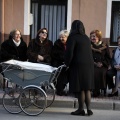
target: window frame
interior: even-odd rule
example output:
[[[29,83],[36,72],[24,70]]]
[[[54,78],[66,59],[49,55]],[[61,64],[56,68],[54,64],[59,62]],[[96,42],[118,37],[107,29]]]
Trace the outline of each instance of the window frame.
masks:
[[[114,32],[113,32],[113,29],[114,29],[114,20],[115,18],[114,18],[114,15],[116,12],[120,10],[120,1],[112,1],[112,10],[111,10],[111,30],[110,30],[110,43],[112,46],[116,46],[117,45],[117,38],[116,39],[115,41],[113,41],[113,37],[114,37]],[[119,29],[120,29],[120,26],[119,26]],[[116,33],[117,34],[117,33]],[[118,36],[117,37],[118,37]]]
[[[105,37],[110,39],[110,47],[116,47],[117,45],[117,43],[115,42],[111,42],[111,41],[112,38],[111,33],[112,35],[111,30],[113,26],[113,24],[112,26],[113,22],[112,19],[113,21],[112,16],[112,3],[113,1],[118,2],[120,2],[120,0],[107,0],[107,7],[106,20],[106,32]]]

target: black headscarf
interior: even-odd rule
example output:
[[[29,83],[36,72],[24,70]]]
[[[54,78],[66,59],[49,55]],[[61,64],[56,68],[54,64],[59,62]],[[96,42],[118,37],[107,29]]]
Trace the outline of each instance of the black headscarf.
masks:
[[[75,20],[72,22],[70,34],[78,34],[76,33],[81,34],[85,34],[85,29],[83,23],[79,20]]]

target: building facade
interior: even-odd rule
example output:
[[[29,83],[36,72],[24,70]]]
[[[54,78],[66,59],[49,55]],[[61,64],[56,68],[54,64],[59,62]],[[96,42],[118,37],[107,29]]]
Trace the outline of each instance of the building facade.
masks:
[[[49,32],[49,39],[53,41],[54,42],[58,37],[60,30],[65,29],[70,30],[71,24],[72,21],[76,19],[80,20],[84,23],[85,27],[86,33],[89,37],[90,32],[95,29],[101,30],[102,32],[102,36],[104,41],[108,43],[110,47],[115,46],[117,41],[116,42],[117,36],[120,36],[120,0],[0,0],[0,43],[7,39],[9,34],[11,30],[16,29],[20,29],[22,33],[23,37],[23,38],[27,44],[28,44],[31,39],[35,38],[35,36],[40,28],[44,27],[48,28]]]

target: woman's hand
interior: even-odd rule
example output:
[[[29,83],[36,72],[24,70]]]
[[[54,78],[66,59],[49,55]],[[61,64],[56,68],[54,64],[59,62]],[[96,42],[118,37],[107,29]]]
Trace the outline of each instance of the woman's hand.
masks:
[[[97,67],[102,67],[104,65],[100,62],[97,62]]]
[[[44,59],[44,57],[40,55],[38,55],[37,62],[43,61]]]
[[[120,65],[114,65],[114,67],[117,71],[120,70]]]
[[[109,70],[112,68],[110,64],[108,67],[108,71]]]

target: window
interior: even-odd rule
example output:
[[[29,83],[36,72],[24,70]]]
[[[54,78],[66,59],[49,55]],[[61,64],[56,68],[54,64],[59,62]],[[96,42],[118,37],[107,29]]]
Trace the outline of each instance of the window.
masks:
[[[112,5],[111,16],[111,29],[110,33],[111,31],[110,38],[110,44],[113,45],[117,45],[117,37],[120,36],[120,1],[112,1]]]
[[[31,27],[31,39],[34,39],[36,37],[37,31],[41,28],[45,27],[47,28],[49,33],[48,32],[49,36],[48,36],[51,41],[55,42],[56,39],[58,39],[59,32],[64,29],[67,29],[67,0],[31,0],[31,12],[33,15],[33,23]]]

